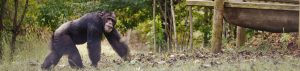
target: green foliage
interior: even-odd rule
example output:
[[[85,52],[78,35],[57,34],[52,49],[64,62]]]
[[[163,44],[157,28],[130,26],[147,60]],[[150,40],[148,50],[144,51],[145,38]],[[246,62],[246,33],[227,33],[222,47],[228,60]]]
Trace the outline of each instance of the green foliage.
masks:
[[[59,25],[67,20],[69,16],[73,14],[73,9],[72,11],[71,3],[67,2],[64,2],[64,0],[51,0],[46,2],[45,3],[45,4],[40,7],[40,12],[37,19],[41,26],[46,26],[50,27],[53,32]]]
[[[117,14],[117,19],[118,21],[116,27],[122,32],[128,31],[126,30],[128,29],[132,29],[138,25],[138,23],[141,23],[151,18],[151,15],[152,11],[148,10],[152,8],[151,5],[151,1],[147,0],[108,0],[92,1],[72,0],[68,1],[60,0],[52,0],[50,1],[46,1],[45,4],[40,7],[40,13],[37,19],[41,26],[46,26],[51,28],[51,30],[52,30],[56,29],[59,25],[68,20],[76,19],[77,18],[86,13],[91,12],[102,10],[113,11]]]
[[[157,20],[156,23],[156,30],[155,35],[153,29],[154,28],[153,23],[153,21],[149,20],[147,21],[146,21],[143,23],[138,25],[135,29],[137,29],[137,33],[138,31],[142,37],[142,39],[146,39],[144,40],[140,40],[143,42],[153,45],[153,43],[154,35],[156,36],[156,44],[160,47],[161,47],[165,46],[164,35],[161,23],[160,24]],[[159,18],[155,19],[158,20],[158,19]],[[147,27],[149,28],[144,28]]]
[[[193,13],[193,18],[194,16],[195,20],[193,23],[194,24],[193,28],[195,28],[197,30],[202,31],[200,32],[211,34],[211,32],[210,32],[212,28],[211,29],[212,25],[212,10],[210,8],[204,7],[201,7],[197,9],[200,9],[200,12],[198,13]]]
[[[100,2],[102,3],[98,3],[97,7],[94,8],[97,8],[93,10],[106,10],[115,11],[115,12],[117,15],[118,22],[116,26],[121,32],[124,32],[128,30],[128,29],[132,29],[138,25],[138,24],[146,21],[152,18],[152,4],[150,0],[104,0]]]

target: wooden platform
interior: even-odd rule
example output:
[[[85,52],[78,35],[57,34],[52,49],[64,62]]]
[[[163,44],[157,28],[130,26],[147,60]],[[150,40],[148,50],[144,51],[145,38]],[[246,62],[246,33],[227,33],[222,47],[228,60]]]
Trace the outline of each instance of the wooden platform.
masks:
[[[264,3],[244,2],[224,2],[224,18],[228,23],[232,24],[246,28],[250,28],[253,29],[266,31],[270,32],[279,33],[286,32],[284,33],[292,32],[296,32],[298,31],[299,15],[298,11],[299,9],[299,5],[295,4],[286,4]],[[187,0],[187,5],[192,6],[213,6],[214,2],[213,1],[201,0]]]
[[[297,44],[299,49],[300,47],[300,27],[299,23],[300,19],[299,17],[300,13],[299,8],[299,4],[294,4],[272,3],[250,2],[225,2],[225,0],[217,0],[213,1],[205,0],[187,0],[187,4],[189,9],[189,24],[192,26],[193,22],[192,15],[192,6],[211,6],[214,8],[213,23],[212,31],[211,46],[213,50],[214,53],[218,53],[221,52],[222,38],[223,23],[223,19],[229,23],[232,24],[242,27],[271,32],[280,33],[297,32],[299,33],[298,37],[298,41]],[[239,45],[245,42],[241,42],[235,44]],[[190,29],[190,33],[192,33],[192,28],[191,26]],[[241,37],[239,39],[237,36],[237,40],[241,40]],[[236,34],[238,35],[242,36],[242,34]],[[190,44],[191,49],[192,48],[192,44]]]
[[[246,2],[225,2],[225,7],[240,8],[248,8],[263,9],[268,9],[279,10],[283,10],[298,11],[299,9],[299,5],[297,4],[287,4],[271,3],[262,3]],[[190,5],[205,6],[213,6],[214,4],[214,2],[213,1],[205,0],[187,0],[187,5],[188,5],[192,6]]]

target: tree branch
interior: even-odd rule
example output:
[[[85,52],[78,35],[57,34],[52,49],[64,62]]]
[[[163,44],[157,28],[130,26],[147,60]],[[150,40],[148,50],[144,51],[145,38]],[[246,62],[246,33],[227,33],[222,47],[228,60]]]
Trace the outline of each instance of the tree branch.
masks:
[[[20,22],[17,24],[17,28],[19,29],[21,25],[22,21],[23,22],[25,15],[27,11],[28,5],[28,1],[30,0],[26,0],[25,7],[22,14]]]
[[[16,30],[15,29],[17,24],[17,20],[18,6],[18,0],[14,0],[15,5],[14,3],[15,7],[14,6],[15,9],[13,23],[13,28],[12,32],[15,33]]]

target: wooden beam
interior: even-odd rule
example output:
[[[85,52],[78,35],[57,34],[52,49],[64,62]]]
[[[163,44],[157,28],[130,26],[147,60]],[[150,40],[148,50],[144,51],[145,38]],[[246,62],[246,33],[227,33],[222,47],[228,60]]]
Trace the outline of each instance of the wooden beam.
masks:
[[[195,6],[199,5],[197,6],[213,6],[214,2],[213,4],[213,1],[208,1],[194,0],[187,0],[187,5]]]
[[[225,2],[225,7],[229,7],[242,8],[247,8],[262,9],[266,9],[281,10],[285,10],[298,11],[299,9],[299,5],[297,4],[283,4],[267,3],[263,3],[247,2]],[[187,0],[187,5],[202,6],[213,6],[214,4],[214,2],[212,1],[196,0]]]
[[[214,3],[214,8],[213,21],[212,38],[211,45],[214,53],[220,53],[222,48],[221,49],[222,41],[222,37],[223,25],[223,21],[224,5],[224,0],[215,0]]]

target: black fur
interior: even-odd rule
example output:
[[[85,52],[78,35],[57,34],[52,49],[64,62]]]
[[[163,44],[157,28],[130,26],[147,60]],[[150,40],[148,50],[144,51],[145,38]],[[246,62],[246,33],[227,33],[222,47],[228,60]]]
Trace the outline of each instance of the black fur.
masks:
[[[86,42],[87,42],[87,46],[89,54],[90,59],[92,64],[91,65],[96,67],[100,59],[101,48],[100,46],[102,34],[104,34],[113,48],[118,54],[121,57],[126,60],[128,59],[128,52],[129,54],[128,46],[124,43],[120,41],[120,36],[118,32],[115,28],[110,32],[108,33],[104,31],[104,26],[106,21],[109,20],[113,20],[113,24],[115,25],[116,21],[115,16],[113,12],[101,11],[97,12],[95,12],[89,13],[76,20],[70,21],[63,24],[54,32],[51,39],[50,46],[51,51],[49,55],[46,58],[44,62],[41,67],[43,69],[51,69],[51,66],[56,66],[59,61],[61,57],[65,54],[68,55],[68,60],[71,67],[76,68],[82,68],[84,67],[79,53],[78,50],[75,45],[78,44],[82,44]]]

